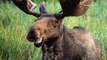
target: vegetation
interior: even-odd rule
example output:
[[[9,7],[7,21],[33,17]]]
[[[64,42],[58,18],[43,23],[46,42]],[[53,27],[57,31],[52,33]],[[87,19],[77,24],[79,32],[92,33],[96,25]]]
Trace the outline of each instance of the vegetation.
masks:
[[[26,14],[20,10],[15,6],[11,3],[0,3],[0,60],[40,60],[41,58],[41,52],[40,48],[35,48],[33,44],[33,43],[30,42],[26,40],[26,36],[29,29],[29,28],[34,21],[35,19],[35,17]],[[71,28],[75,26],[81,26],[86,28],[90,30],[98,43],[101,45],[102,53],[103,56],[103,60],[107,60],[107,9],[106,11],[107,7],[106,0],[99,1],[97,0],[99,2],[94,2],[92,6],[90,8],[85,15],[78,17],[68,17],[64,19],[64,24],[70,28]],[[59,3],[53,3],[48,2],[46,3],[47,9],[48,11],[54,13],[60,11],[60,7]],[[40,10],[37,7],[36,11]]]

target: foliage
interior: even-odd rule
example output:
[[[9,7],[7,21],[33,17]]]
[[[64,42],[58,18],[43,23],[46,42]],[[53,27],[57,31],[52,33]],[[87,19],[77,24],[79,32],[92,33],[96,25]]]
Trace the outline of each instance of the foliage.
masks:
[[[41,58],[41,51],[39,47],[39,49],[34,47],[33,43],[30,42],[26,40],[26,36],[29,28],[34,21],[35,19],[35,17],[31,16],[26,14],[20,10],[15,6],[13,4],[5,3],[1,3],[0,6],[0,60],[40,60]],[[87,12],[86,14],[80,17],[68,17],[64,19],[64,24],[70,28],[71,28],[78,25],[79,26],[85,27],[85,28],[89,29],[92,33],[96,40],[101,46],[103,56],[103,60],[107,60],[107,9],[106,11],[107,7],[106,0],[103,1],[94,3],[93,4]],[[60,11],[60,7],[59,3],[53,3],[55,4],[47,2],[46,5],[49,12],[54,13]],[[36,10],[38,11],[39,9],[37,8]],[[56,7],[53,9],[51,8]]]
[[[59,0],[45,0],[43,1],[52,2],[57,2]],[[0,0],[0,2],[10,2],[12,0]],[[43,0],[31,0],[39,3],[39,2]],[[101,0],[93,0],[96,2],[100,2]],[[107,0],[102,0],[102,1],[106,1]]]

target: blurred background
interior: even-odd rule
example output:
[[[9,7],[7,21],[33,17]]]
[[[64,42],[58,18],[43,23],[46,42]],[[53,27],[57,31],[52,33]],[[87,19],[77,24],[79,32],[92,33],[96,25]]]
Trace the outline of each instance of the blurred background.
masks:
[[[30,26],[31,26],[35,19],[35,17],[26,14],[15,6],[11,1],[12,0],[0,0],[0,60],[41,60],[41,56],[42,56],[41,52],[41,48],[38,48],[34,47],[34,46],[31,42],[27,41],[26,36]],[[92,5],[89,9],[83,16],[77,17],[68,17],[64,19],[64,24],[69,28],[73,28],[75,26],[81,26],[86,28],[90,30],[92,33],[94,37],[99,44],[100,45],[101,45],[103,60],[107,60],[107,0],[94,0],[93,4]],[[46,0],[46,6],[47,10],[51,13],[55,13],[60,11],[61,10],[60,3],[59,5],[58,0]],[[38,4],[39,7],[39,5],[41,0],[33,0],[34,2]],[[34,10],[39,12],[38,9],[39,11],[38,7]]]

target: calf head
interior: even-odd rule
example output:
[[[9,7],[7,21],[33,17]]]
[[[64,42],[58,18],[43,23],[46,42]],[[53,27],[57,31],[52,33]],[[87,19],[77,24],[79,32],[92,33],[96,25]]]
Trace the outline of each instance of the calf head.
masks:
[[[62,19],[67,16],[79,16],[85,13],[91,4],[93,0],[75,0],[77,1],[73,0],[59,0],[60,3],[62,8],[62,11],[58,12],[60,13],[50,14],[46,11],[45,4],[44,2],[41,3],[40,8],[40,13],[34,12],[33,12],[28,8],[28,4],[27,0],[12,0],[15,5],[26,13],[34,16],[37,17],[37,18],[30,28],[29,33],[28,31],[27,39],[32,42],[34,42],[34,44],[36,47],[40,47],[42,44],[48,40],[50,39],[48,38],[53,38],[57,36],[58,36],[59,30],[60,32],[60,28],[62,25]]]

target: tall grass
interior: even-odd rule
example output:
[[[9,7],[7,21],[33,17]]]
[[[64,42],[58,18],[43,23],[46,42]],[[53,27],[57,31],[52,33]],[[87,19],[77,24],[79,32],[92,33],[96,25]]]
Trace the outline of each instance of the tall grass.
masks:
[[[29,29],[29,28],[34,21],[35,19],[35,17],[28,15],[23,12],[17,8],[13,4],[5,3],[6,4],[1,3],[0,6],[0,60],[40,60],[41,58],[41,52],[40,48],[35,48],[33,44],[33,43],[27,41],[26,38],[27,33]],[[103,60],[107,60],[107,9],[106,11],[107,7],[106,1],[102,1],[104,2],[93,3],[93,4],[87,12],[86,14],[80,17],[68,17],[64,19],[64,23],[67,27],[71,28],[75,26],[81,26],[86,28],[90,30],[98,43],[102,46],[101,47],[103,55]],[[48,1],[46,5],[48,10],[48,11],[54,13],[60,11],[60,5],[57,3],[48,3]]]

